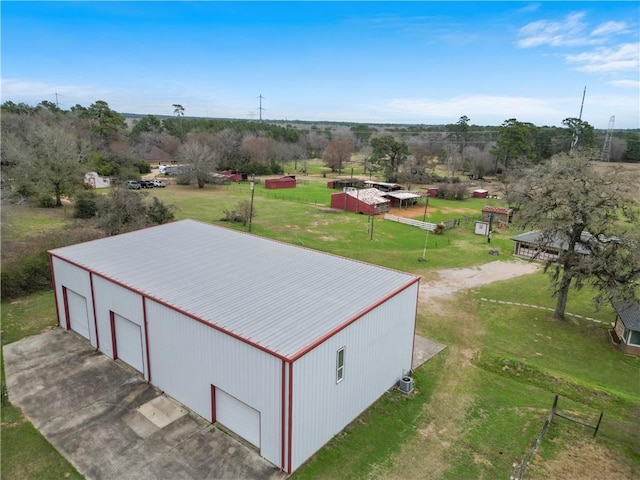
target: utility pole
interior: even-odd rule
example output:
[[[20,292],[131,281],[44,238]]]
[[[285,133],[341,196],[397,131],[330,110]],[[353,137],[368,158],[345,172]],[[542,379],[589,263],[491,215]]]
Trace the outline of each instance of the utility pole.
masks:
[[[59,107],[59,105],[58,98],[59,96],[63,96],[64,95],[57,93],[59,92],[55,92],[54,95],[56,99],[56,107],[60,108]]]
[[[423,223],[426,223],[427,207],[428,209],[429,198],[427,194],[425,197],[425,199],[426,199],[424,212],[423,217]]]
[[[251,199],[250,205],[249,220],[249,226],[248,231],[251,232],[252,222],[253,211],[254,191],[255,188],[254,181],[250,181]]]
[[[262,100],[265,98],[260,94],[258,98],[259,98],[259,121],[262,122],[262,111],[264,110],[262,106]]]

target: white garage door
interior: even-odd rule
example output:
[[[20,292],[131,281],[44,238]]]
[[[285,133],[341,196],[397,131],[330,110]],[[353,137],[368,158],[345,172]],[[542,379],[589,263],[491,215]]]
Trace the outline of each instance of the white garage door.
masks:
[[[117,314],[114,314],[114,320],[116,349],[117,357],[140,372],[143,372],[143,363],[141,330],[140,326]]]
[[[256,410],[229,394],[216,387],[215,407],[216,405],[216,421],[218,422],[256,447],[260,447],[260,413]]]
[[[89,323],[86,298],[78,294],[71,290],[66,289],[66,295],[69,318],[69,324],[70,328],[84,337],[90,339]]]

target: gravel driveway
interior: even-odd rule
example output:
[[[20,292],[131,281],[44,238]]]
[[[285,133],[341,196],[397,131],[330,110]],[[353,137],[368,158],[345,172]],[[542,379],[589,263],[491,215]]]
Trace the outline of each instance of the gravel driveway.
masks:
[[[473,267],[439,270],[437,271],[438,279],[421,283],[419,297],[421,303],[430,303],[437,299],[451,297],[458,291],[498,281],[506,280],[523,275],[536,272],[541,266],[540,264],[524,262],[495,261],[482,265]]]

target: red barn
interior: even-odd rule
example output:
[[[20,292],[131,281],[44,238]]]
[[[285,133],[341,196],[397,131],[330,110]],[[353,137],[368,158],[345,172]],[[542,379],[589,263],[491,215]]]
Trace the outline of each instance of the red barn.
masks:
[[[473,191],[473,197],[476,198],[487,198],[488,194],[488,190],[482,189],[477,189]]]
[[[382,196],[383,193],[374,188],[362,189],[352,189],[350,188],[340,193],[333,194],[331,197],[331,208],[345,210],[367,215],[375,215],[387,212],[389,208],[390,201]]]
[[[273,179],[269,179],[265,180],[265,188],[271,189],[292,188],[296,188],[296,180],[295,176],[284,176],[279,178]]]

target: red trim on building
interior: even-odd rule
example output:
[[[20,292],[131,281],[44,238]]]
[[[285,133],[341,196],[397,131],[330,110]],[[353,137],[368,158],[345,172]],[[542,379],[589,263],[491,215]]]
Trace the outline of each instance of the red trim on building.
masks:
[[[96,350],[99,350],[99,338],[97,318],[96,311],[95,298],[94,291],[93,276],[92,272],[89,272],[90,284],[91,297],[92,303],[92,307],[94,319],[94,323],[96,343]]]
[[[414,318],[414,331],[412,345],[411,366],[410,370],[414,369],[413,368],[413,361],[415,349],[415,342],[417,326],[417,320],[416,322],[418,312],[419,300],[419,285],[416,294],[416,310]]]
[[[295,361],[327,340],[362,317],[409,287],[420,280],[420,277],[414,277],[411,281],[397,288],[373,304],[347,320],[316,340],[293,355],[290,360]]]
[[[291,473],[292,469],[292,429],[293,421],[292,423],[293,411],[293,363],[288,361],[289,365],[289,388],[288,397],[289,401],[288,410],[289,410],[288,415],[288,462],[287,473]]]
[[[117,353],[116,330],[115,327],[115,315],[113,311],[110,311],[110,327],[111,331],[112,349],[113,359],[115,360],[118,358]]]
[[[241,336],[200,318],[193,314],[150,295],[146,294],[139,290],[101,273],[92,271],[84,266],[68,259],[56,256],[59,259],[88,272],[91,272],[100,277],[126,289],[139,295],[147,298],[159,304],[201,323],[254,347],[278,358],[287,360],[288,358],[263,346],[248,340]]]
[[[211,386],[211,424],[216,423],[217,420],[216,415],[216,388],[212,383]]]
[[[283,359],[281,362],[281,427],[281,463],[280,468],[281,472],[284,468],[285,462],[285,426],[286,408],[285,404],[286,394],[286,364]]]
[[[58,301],[58,297],[55,279],[55,272],[53,266],[53,257],[51,253],[47,251],[49,258],[49,263],[52,283],[53,287],[54,295],[54,299],[56,311],[57,321],[57,326],[61,326],[60,319],[60,315]]]
[[[67,287],[63,285],[62,289],[63,295],[63,299],[65,315],[65,319],[66,329],[69,330],[71,329],[70,324],[69,306],[68,304]]]
[[[151,381],[151,374],[150,355],[149,351],[148,328],[148,322],[146,308],[146,297],[142,295],[143,322],[144,324],[145,346],[145,351],[147,363],[147,382],[150,383]]]

